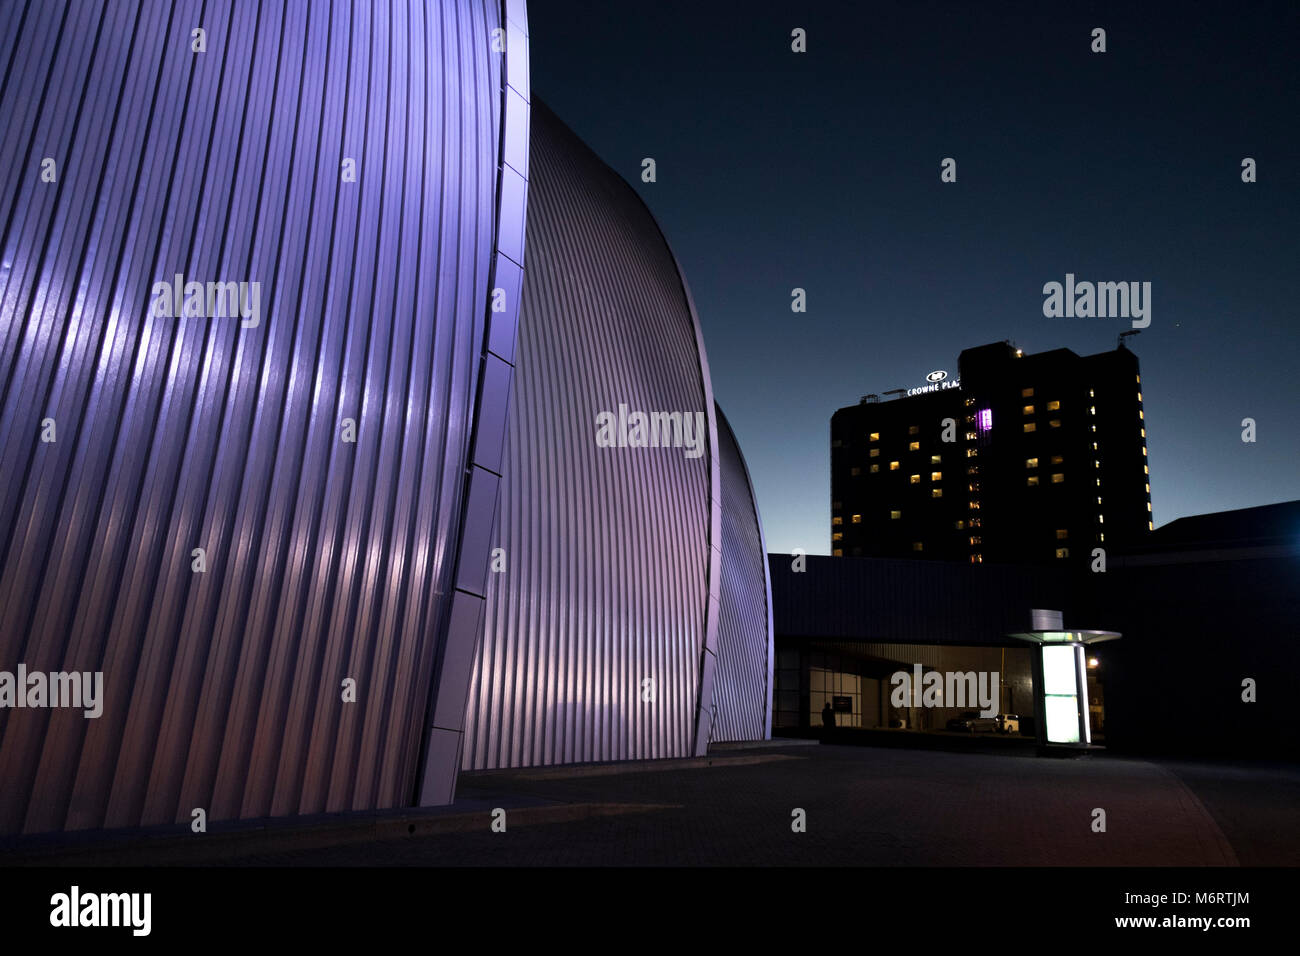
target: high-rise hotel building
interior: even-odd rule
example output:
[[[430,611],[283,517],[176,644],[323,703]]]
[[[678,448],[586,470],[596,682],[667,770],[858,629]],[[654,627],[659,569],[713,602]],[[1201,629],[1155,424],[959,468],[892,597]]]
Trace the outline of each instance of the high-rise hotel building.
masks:
[[[874,394],[834,413],[831,420],[831,552],[837,556],[902,557],[1006,563],[1090,563],[1095,548],[1122,550],[1152,529],[1145,424],[1138,358],[1121,343],[1116,350],[1084,357],[1064,348],[1029,356],[1005,342],[963,350],[956,382],[940,371],[905,396],[881,402]]]

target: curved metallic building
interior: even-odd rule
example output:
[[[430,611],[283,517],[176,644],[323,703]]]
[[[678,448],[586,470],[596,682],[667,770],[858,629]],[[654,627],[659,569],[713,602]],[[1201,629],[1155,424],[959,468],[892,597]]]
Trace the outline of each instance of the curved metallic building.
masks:
[[[188,822],[198,807],[213,821],[450,800],[495,504],[523,259],[529,89],[523,3],[459,0],[430,4],[80,0],[12,5],[0,41],[0,250],[0,672],[102,672],[101,712],[15,704],[0,698],[0,833]]]
[[[720,742],[770,738],[772,719],[773,617],[769,568],[762,526],[748,469],[731,426],[719,407],[717,411],[722,507],[722,534],[720,612],[718,643],[718,666],[713,693],[711,740]]]
[[[470,692],[462,767],[472,769],[702,754],[711,739],[763,738],[769,734],[768,693],[771,646],[766,561],[747,475],[730,429],[719,430],[699,325],[686,283],[659,227],[636,193],[541,104],[534,102],[528,240],[518,359],[508,427],[497,541],[503,560],[489,577],[487,609]],[[709,432],[693,455],[681,447],[601,447],[597,423],[604,412],[620,423],[638,413],[695,416]]]
[[[703,753],[711,739],[767,736],[772,641],[762,533],[740,450],[714,405],[699,323],[678,264],[641,199],[546,110],[531,106],[523,0],[391,4],[374,0],[260,4],[187,0],[66,0],[21,5],[0,42],[0,204],[0,652],[0,834],[189,824],[196,809],[216,821],[450,802],[459,769]],[[638,448],[633,412],[676,418],[678,447]],[[28,679],[96,695],[90,708],[29,693]]]

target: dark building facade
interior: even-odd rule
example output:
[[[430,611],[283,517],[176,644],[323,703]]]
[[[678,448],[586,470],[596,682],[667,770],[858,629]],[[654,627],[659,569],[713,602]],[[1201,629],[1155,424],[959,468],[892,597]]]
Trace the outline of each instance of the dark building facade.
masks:
[[[1063,348],[1029,356],[1005,342],[964,350],[959,357],[959,377],[912,389],[908,396],[884,402],[867,395],[859,404],[839,409],[831,418],[832,555],[902,557],[989,563],[1060,563],[1088,566],[1096,549],[1121,549],[1138,544],[1151,527],[1149,472],[1146,457],[1146,430],[1138,359],[1127,347],[1086,357]]]
[[[909,713],[886,700],[890,674],[919,664],[927,671],[998,671],[1002,709],[1020,714],[1022,736],[1035,733],[1030,702],[1036,690],[1026,644],[1019,639],[1034,608],[1060,610],[1066,627],[1108,630],[1122,637],[1087,646],[1087,703],[1093,739],[1118,752],[1297,759],[1300,753],[1295,732],[1295,674],[1300,671],[1300,645],[1293,638],[1300,605],[1300,501],[1187,517],[1167,524],[1124,551],[1109,554],[1105,573],[1066,562],[1035,565],[769,555],[773,590],[776,661],[774,733],[799,734],[817,730],[821,706],[837,697],[847,699],[836,725],[879,729],[905,718],[908,730],[941,730],[955,709],[945,706]]]

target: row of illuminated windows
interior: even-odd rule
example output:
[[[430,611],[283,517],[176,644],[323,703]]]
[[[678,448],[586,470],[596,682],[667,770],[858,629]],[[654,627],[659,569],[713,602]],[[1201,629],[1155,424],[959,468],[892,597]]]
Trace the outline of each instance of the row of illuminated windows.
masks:
[[[931,464],[937,464],[941,463],[941,455],[935,454],[931,454],[930,458]],[[871,449],[869,452],[869,458],[876,458],[880,457],[880,449]],[[913,442],[909,447],[909,451],[919,451],[919,443]],[[898,465],[898,461],[891,461],[891,470],[897,470]]]
[[[1052,484],[1060,484],[1064,482],[1065,478],[1063,473],[1053,473],[1050,480]],[[1027,486],[1038,486],[1040,483],[1038,475],[1029,475],[1026,480]]]
[[[1036,407],[1033,403],[1022,406],[1022,415],[1032,415],[1036,413]],[[1046,408],[1049,411],[1059,411],[1061,407],[1060,401],[1053,400],[1047,403]],[[1032,392],[1032,389],[1028,391]]]
[[[1025,467],[1029,469],[1039,468],[1039,457],[1032,457],[1025,460]],[[1051,455],[1049,461],[1051,465],[1058,465],[1063,463],[1063,455]]]

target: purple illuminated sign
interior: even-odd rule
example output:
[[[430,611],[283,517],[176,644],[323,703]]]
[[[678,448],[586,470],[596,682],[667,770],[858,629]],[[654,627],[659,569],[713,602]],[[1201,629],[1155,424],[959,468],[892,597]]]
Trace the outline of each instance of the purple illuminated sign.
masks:
[[[978,415],[977,422],[979,430],[983,431],[987,431],[991,429],[992,419],[992,413],[990,408],[980,409]]]

